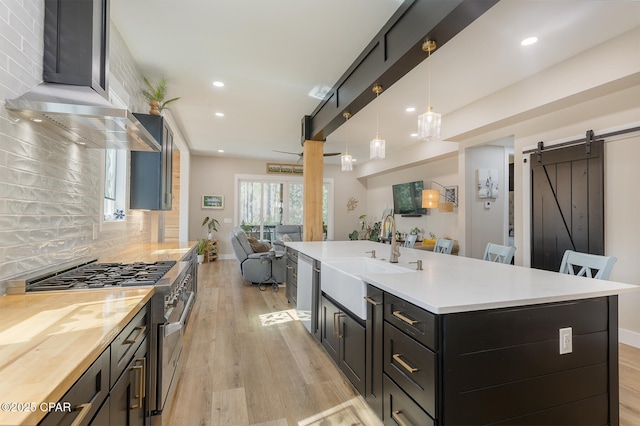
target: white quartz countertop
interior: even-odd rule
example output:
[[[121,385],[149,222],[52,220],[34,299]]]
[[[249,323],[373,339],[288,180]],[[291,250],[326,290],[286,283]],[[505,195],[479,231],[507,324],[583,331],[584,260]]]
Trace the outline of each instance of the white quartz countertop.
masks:
[[[377,287],[436,314],[444,314],[555,302],[606,296],[640,290],[636,285],[572,276],[555,272],[490,262],[464,257],[440,254],[422,250],[402,248],[398,265],[415,271],[417,265],[408,263],[420,259],[423,263],[423,270],[409,273],[386,273],[361,275],[363,280]],[[375,250],[377,258],[382,262],[388,262],[391,245],[366,241],[336,241],[332,242],[287,242],[287,246],[322,262],[347,258],[368,257],[367,251]]]

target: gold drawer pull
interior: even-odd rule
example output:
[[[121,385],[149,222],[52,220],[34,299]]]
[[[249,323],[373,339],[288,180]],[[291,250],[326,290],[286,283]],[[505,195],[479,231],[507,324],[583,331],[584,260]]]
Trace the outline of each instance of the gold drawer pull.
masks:
[[[139,326],[134,329],[137,329],[138,331],[137,335],[132,339],[129,339],[129,338],[124,341],[124,344],[131,344],[136,343],[136,342],[140,336],[141,336],[145,333],[146,329],[146,326]]]
[[[285,267],[290,270],[291,269],[293,269],[293,267],[288,265]]]
[[[136,361],[143,361],[143,365],[136,365],[131,368],[133,371],[138,370],[138,392],[135,396],[137,399],[137,403],[131,406],[131,409],[143,409],[143,401],[144,395],[146,390],[144,385],[145,381],[145,364],[144,359],[140,359]]]
[[[365,296],[364,299],[369,303],[375,306],[381,305],[383,303],[377,301],[373,299],[368,296]]]
[[[399,311],[394,311],[392,315],[407,323],[410,325],[414,325],[418,323],[418,321],[414,320],[411,319],[405,316]]]
[[[82,423],[84,419],[88,414],[91,409],[92,405],[91,403],[84,403],[75,407],[73,411],[80,411],[80,412],[76,418],[72,423],[71,426],[78,426]]]
[[[414,372],[418,371],[418,369],[410,366],[410,365],[403,360],[402,359],[400,354],[395,354],[391,357],[396,361],[405,369],[410,373],[414,373]]]
[[[334,319],[333,326],[334,330],[334,335],[339,339],[343,338],[343,336],[340,331],[340,317],[342,313],[339,311],[333,313]]]
[[[407,423],[404,422],[400,416],[401,412],[402,411],[395,411],[393,412],[392,413],[392,418],[398,425],[403,426],[407,426]]]
[[[313,268],[315,272],[320,273],[321,273],[321,270],[316,268]]]

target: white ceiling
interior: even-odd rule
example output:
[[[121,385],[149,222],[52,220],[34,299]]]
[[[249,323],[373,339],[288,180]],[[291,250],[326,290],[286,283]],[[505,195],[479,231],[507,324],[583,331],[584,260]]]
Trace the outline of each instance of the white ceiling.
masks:
[[[169,81],[169,97],[182,97],[170,107],[193,153],[230,157],[258,158],[294,163],[296,156],[276,153],[272,150],[300,152],[300,122],[303,115],[311,113],[320,101],[307,95],[316,86],[332,86],[401,4],[401,0],[237,0],[111,0],[112,19],[144,74],[152,80],[164,77]],[[634,28],[640,26],[640,1],[544,0],[502,0],[431,56],[431,103],[436,111],[444,115]],[[410,134],[417,130],[417,115],[427,110],[427,66],[425,61],[379,97],[327,138],[325,152],[343,152],[347,142],[351,154],[362,161],[368,160],[368,143],[375,135],[376,109],[380,119],[380,136],[387,141],[387,153],[417,142]],[[520,41],[529,36],[538,36],[539,42],[529,47],[520,46]],[[225,87],[216,89],[211,83],[215,80],[224,81]],[[324,162],[339,163],[339,157],[329,157]],[[416,107],[416,112],[406,113],[406,107]],[[224,112],[224,118],[215,117],[214,112]]]

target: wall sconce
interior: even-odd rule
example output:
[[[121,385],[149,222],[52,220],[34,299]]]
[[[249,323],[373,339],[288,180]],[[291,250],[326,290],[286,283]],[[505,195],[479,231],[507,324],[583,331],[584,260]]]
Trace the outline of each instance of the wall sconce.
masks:
[[[434,181],[431,181],[432,186],[436,185],[442,188],[445,192],[441,193],[438,189],[422,190],[422,208],[438,208],[440,212],[453,212],[454,206],[458,207],[457,190],[457,186],[452,186],[446,187]],[[439,202],[441,196],[444,200],[443,202]]]
[[[370,159],[372,160],[385,158],[385,140],[380,139],[378,129],[379,131],[379,117],[378,104],[377,100],[378,96],[383,90],[381,85],[375,84],[372,89],[376,96],[376,134],[375,138],[370,143]]]

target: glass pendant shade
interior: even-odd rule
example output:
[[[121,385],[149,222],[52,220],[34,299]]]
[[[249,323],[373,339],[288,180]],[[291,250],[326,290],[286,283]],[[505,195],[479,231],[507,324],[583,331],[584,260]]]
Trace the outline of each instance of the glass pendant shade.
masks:
[[[422,190],[422,208],[438,208],[438,202],[440,195],[439,190]]]
[[[438,140],[441,138],[441,114],[433,112],[430,106],[428,111],[418,117],[418,138],[425,141]]]
[[[344,171],[352,171],[353,167],[353,161],[352,156],[347,152],[349,151],[345,151],[345,154],[341,156],[341,170]]]
[[[385,157],[385,140],[380,139],[376,138],[370,142],[370,160],[382,159],[386,158]]]

